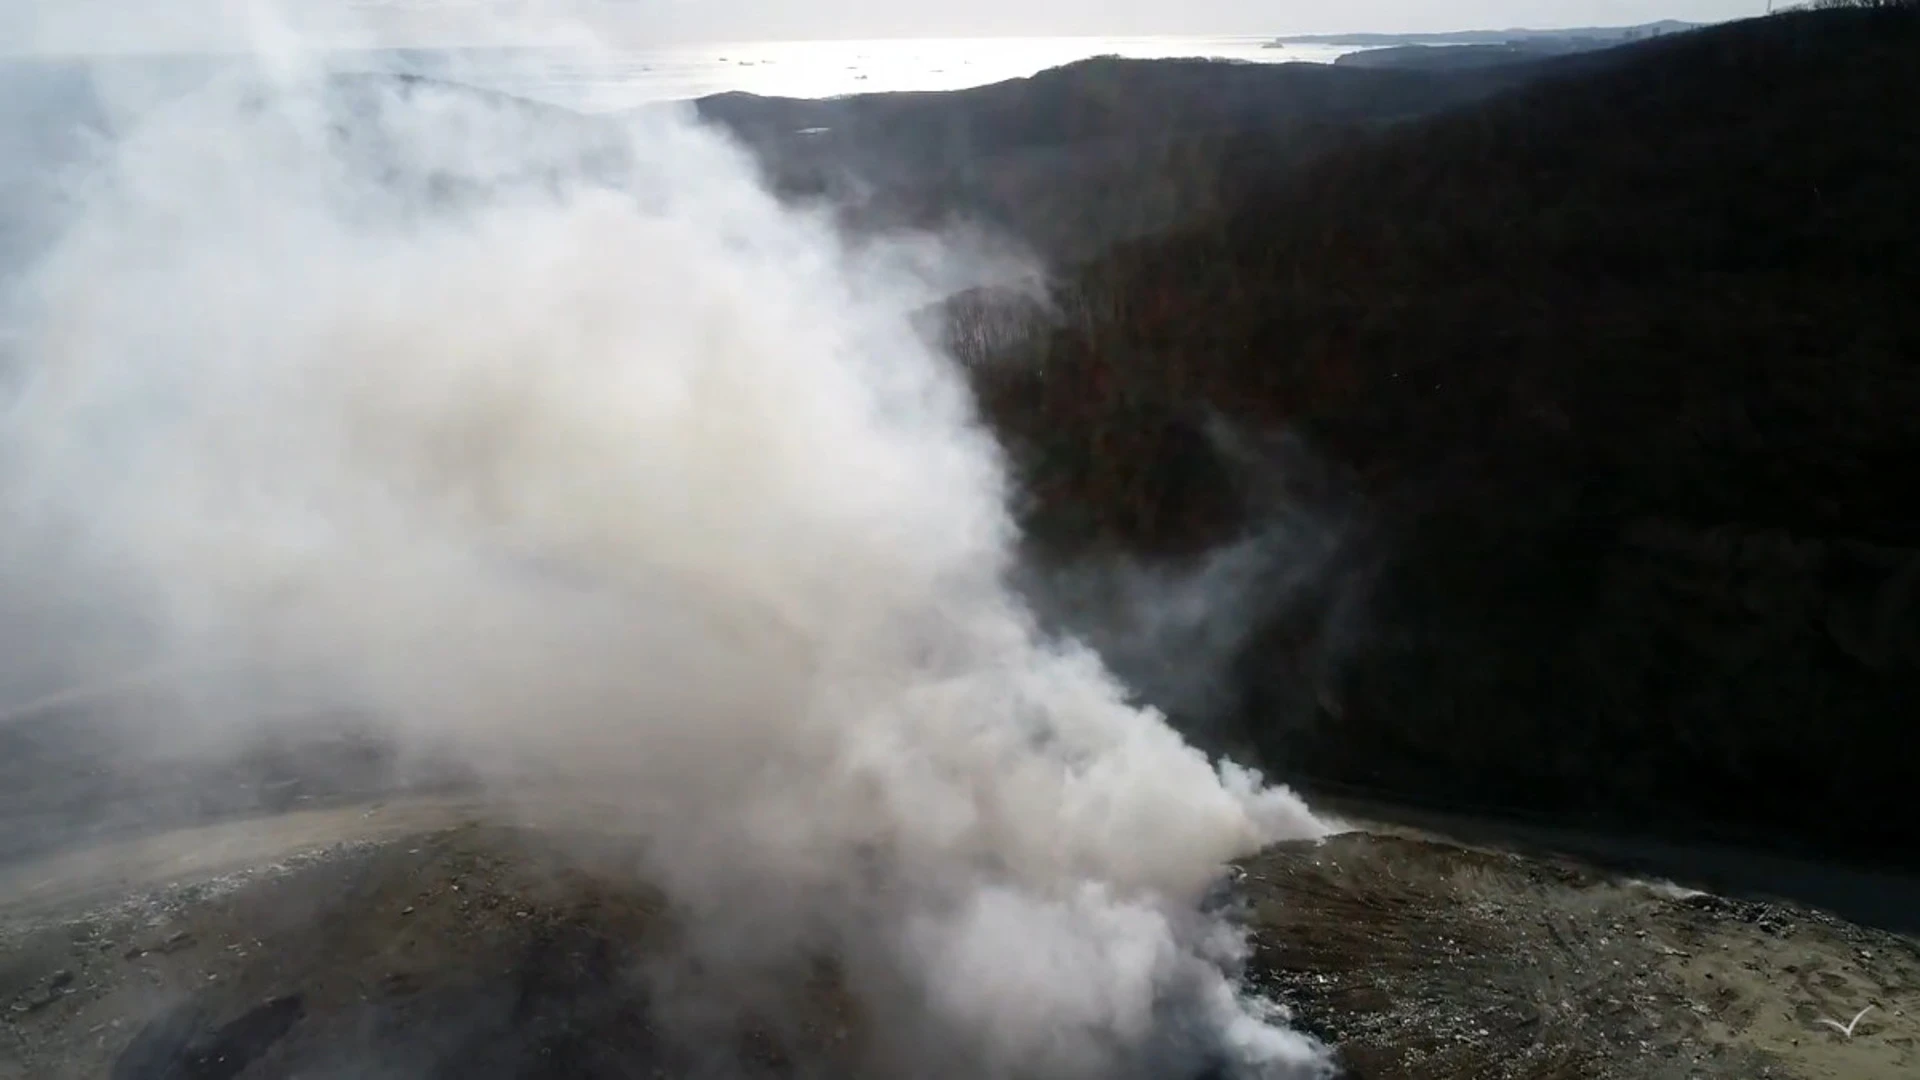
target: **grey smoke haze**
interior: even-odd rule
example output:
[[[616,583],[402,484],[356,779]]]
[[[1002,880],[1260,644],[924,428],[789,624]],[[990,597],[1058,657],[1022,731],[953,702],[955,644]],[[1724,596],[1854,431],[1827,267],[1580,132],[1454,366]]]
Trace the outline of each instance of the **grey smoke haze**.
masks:
[[[609,813],[647,841],[649,871],[715,954],[748,971],[823,949],[843,957],[858,992],[923,1076],[1090,1078],[1134,1075],[1178,1053],[1223,1052],[1249,1077],[1324,1076],[1323,1052],[1238,995],[1225,973],[1238,940],[1197,906],[1227,861],[1274,840],[1318,836],[1322,826],[1293,795],[1187,747],[1155,712],[1134,708],[1092,651],[1045,635],[1007,586],[1013,539],[1001,462],[954,367],[916,335],[910,316],[969,270],[944,265],[931,239],[854,244],[766,193],[744,153],[678,115],[653,114],[616,130],[462,91],[331,77],[284,24],[268,21],[261,69],[179,97],[118,99],[119,136],[83,154],[62,228],[8,288],[10,385],[0,432],[5,594],[74,619],[60,663],[95,678],[136,674],[169,690],[123,715],[124,754],[221,748],[304,718],[285,701],[351,706],[399,744],[455,751],[502,796]]]
[[[1050,572],[1029,574],[1024,590],[1044,618],[1068,629],[1095,649],[1131,691],[1187,724],[1211,725],[1231,717],[1240,708],[1239,685],[1228,670],[1256,628],[1259,617],[1272,611],[1299,578],[1311,577],[1323,561],[1314,538],[1290,534],[1281,526],[1187,564],[1143,563],[1117,555],[1083,560]]]
[[[1204,425],[1211,448],[1234,477],[1251,526],[1239,541],[1186,559],[1144,560],[1113,552],[1076,558],[1064,564],[1040,562],[1021,566],[1015,579],[1044,622],[1090,644],[1136,698],[1168,713],[1182,730],[1218,746],[1245,739],[1250,694],[1261,694],[1256,722],[1271,733],[1286,725],[1310,720],[1313,710],[1338,710],[1338,670],[1362,635],[1369,577],[1363,511],[1352,502],[1352,485],[1294,435],[1257,436],[1214,414]],[[1297,639],[1286,652],[1261,645],[1261,635],[1290,630]]]

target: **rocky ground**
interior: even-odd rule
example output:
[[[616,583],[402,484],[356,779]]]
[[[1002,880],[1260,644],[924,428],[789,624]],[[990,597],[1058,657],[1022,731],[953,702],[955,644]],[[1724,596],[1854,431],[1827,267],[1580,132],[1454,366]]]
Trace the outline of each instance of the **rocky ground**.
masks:
[[[257,1080],[272,1077],[586,1078],[623,1076],[848,1076],[859,1037],[857,1012],[825,976],[799,979],[782,1022],[711,1021],[697,1042],[664,1037],[694,1021],[664,1012],[658,979],[630,976],[669,947],[673,928],[659,900],[602,857],[593,876],[554,861],[540,832],[478,824],[475,808],[448,800],[303,812],[168,833],[0,869],[0,1077],[141,1080]],[[1786,906],[1745,903],[1609,878],[1580,866],[1383,829],[1269,851],[1239,867],[1234,893],[1255,933],[1249,980],[1296,1011],[1296,1022],[1335,1043],[1353,1080],[1491,1078],[1877,1080],[1920,1075],[1920,944]],[[1846,1022],[1871,1004],[1849,1037],[1822,1021]]]
[[[797,1027],[742,1021],[726,1030],[703,1029],[699,1044],[660,1038],[662,1028],[685,1032],[699,1019],[667,1015],[655,1003],[660,972],[642,961],[671,952],[671,925],[658,898],[607,863],[593,876],[548,857],[540,834],[479,824],[457,803],[427,803],[287,815],[254,827],[236,823],[125,844],[88,859],[67,856],[4,882],[15,901],[0,939],[0,1076],[188,1080],[276,1077],[378,1077],[476,1080],[690,1075],[771,1076],[847,1074],[840,1056],[851,1030],[830,987],[803,987]],[[190,883],[142,888],[139,879]]]
[[[1920,1076],[1920,944],[1794,907],[1728,900],[1666,886],[1620,881],[1570,863],[1473,848],[1416,835],[1353,833],[1316,845],[1275,849],[1245,864],[1241,887],[1255,931],[1254,982],[1296,1008],[1301,1024],[1337,1044],[1354,1080],[1474,1078],[1636,1080],[1775,1077],[1802,1080],[1860,1080]],[[1845,1023],[1870,1004],[1849,1037],[1821,1021]]]

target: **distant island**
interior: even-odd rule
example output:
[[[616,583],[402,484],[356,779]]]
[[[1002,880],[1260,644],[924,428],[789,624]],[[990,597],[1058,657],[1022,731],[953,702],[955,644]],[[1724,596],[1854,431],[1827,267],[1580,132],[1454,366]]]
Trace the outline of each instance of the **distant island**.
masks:
[[[1262,48],[1283,50],[1290,44],[1314,44],[1357,49],[1334,60],[1338,67],[1431,71],[1453,71],[1490,68],[1603,50],[1695,29],[1702,25],[1669,20],[1635,26],[1538,30],[1528,29],[1478,30],[1431,34],[1391,34],[1365,33],[1275,38]]]
[[[1597,47],[1697,29],[1707,24],[1662,19],[1657,22],[1625,27],[1595,27],[1548,29],[1528,29],[1522,28],[1425,33],[1358,33],[1279,36],[1268,42],[1273,47],[1308,44],[1371,48],[1406,45],[1505,45],[1523,42],[1581,42]]]

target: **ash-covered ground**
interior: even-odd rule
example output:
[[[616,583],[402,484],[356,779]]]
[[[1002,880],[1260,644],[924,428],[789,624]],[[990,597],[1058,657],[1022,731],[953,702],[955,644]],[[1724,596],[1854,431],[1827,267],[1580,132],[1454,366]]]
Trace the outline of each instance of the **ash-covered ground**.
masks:
[[[0,877],[0,1076],[262,1080],[281,1077],[559,1078],[861,1075],[872,1035],[826,956],[742,995],[706,984],[698,968],[674,964],[674,913],[635,873],[615,835],[554,837],[536,826],[498,827],[477,804],[417,800],[310,811],[178,830],[9,866]],[[1377,828],[1270,850],[1235,869],[1229,894],[1253,933],[1248,980],[1294,1010],[1294,1022],[1335,1044],[1347,1076],[1358,1078],[1673,1078],[1891,1080],[1920,1071],[1920,943],[1791,906],[1737,901],[1619,880],[1570,863],[1472,847],[1402,829]],[[1848,1036],[1823,1021],[1846,1022],[1871,1005]]]

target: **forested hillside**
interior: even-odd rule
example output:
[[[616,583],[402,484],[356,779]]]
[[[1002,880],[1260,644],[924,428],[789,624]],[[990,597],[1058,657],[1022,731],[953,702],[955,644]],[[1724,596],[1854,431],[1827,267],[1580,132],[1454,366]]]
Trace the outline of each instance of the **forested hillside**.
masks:
[[[1238,729],[1282,769],[1411,796],[1605,817],[1661,829],[1724,827],[1920,855],[1920,812],[1908,796],[1920,686],[1920,523],[1910,479],[1920,458],[1920,217],[1919,11],[1912,4],[1779,15],[1567,60],[1557,74],[1489,100],[1347,142],[1299,172],[1261,175],[1227,210],[1177,234],[1125,246],[1082,268],[1044,331],[972,355],[987,410],[1023,465],[1037,546],[1055,556],[1105,550],[1168,554],[1201,551],[1259,526],[1206,430],[1208,417],[1301,440],[1338,482],[1330,497],[1368,523],[1347,538],[1350,573],[1321,599],[1364,592],[1365,629],[1332,642],[1319,610],[1277,612],[1239,661],[1246,697]]]
[[[856,224],[881,226],[965,223],[1018,238],[1049,262],[1089,257],[1120,241],[1152,235],[1225,210],[1234,203],[1227,189],[1244,182],[1251,162],[1277,174],[1311,159],[1352,134],[1433,113],[1522,83],[1538,73],[1529,69],[1452,73],[1347,70],[1312,63],[1252,64],[1202,60],[1156,61],[1100,58],[1005,82],[958,92],[876,94],[824,100],[779,99],[727,93],[694,103],[702,118],[722,125],[755,150],[783,192],[832,202]]]

